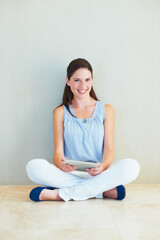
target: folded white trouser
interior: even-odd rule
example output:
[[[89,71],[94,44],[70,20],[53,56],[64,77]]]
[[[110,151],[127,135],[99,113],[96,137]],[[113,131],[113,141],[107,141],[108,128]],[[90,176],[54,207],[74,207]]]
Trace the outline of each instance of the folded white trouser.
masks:
[[[101,173],[95,176],[92,176],[87,172],[74,171],[70,173],[62,171],[53,164],[44,159],[33,159],[28,162],[26,167],[26,171],[28,176],[31,181],[35,183],[43,186],[47,186],[54,187],[59,189],[59,195],[64,201],[75,200],[79,201],[80,200],[85,200],[91,198],[103,198],[103,192],[114,188],[120,185],[125,185],[133,181],[138,177],[140,169],[139,163],[134,159],[129,158],[125,158],[111,165],[108,169]]]

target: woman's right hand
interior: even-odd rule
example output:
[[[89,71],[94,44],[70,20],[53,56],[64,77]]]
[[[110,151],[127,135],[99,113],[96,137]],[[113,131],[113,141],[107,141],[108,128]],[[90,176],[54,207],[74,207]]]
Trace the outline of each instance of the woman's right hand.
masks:
[[[79,167],[77,166],[72,166],[68,164],[67,164],[64,162],[65,160],[64,156],[63,158],[62,156],[61,160],[60,160],[58,165],[60,166],[58,166],[62,171],[67,172],[71,172],[77,169]]]

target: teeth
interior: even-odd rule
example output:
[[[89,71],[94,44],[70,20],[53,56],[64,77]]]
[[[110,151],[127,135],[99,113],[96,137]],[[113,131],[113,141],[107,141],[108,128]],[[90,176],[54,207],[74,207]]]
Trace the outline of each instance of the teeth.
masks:
[[[84,91],[80,91],[80,90],[78,91],[83,93],[87,91],[86,90]]]

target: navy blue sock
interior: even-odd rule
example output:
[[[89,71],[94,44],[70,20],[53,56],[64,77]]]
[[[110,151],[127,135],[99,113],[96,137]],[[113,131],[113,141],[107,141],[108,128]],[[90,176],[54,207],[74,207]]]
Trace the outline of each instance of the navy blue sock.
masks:
[[[120,185],[116,187],[117,189],[117,200],[121,200],[125,198],[126,194],[126,191],[124,186],[122,185]]]
[[[30,199],[34,201],[38,201],[36,202],[41,201],[39,198],[39,196],[42,190],[45,189],[53,190],[57,188],[51,187],[37,187],[33,189],[32,190],[29,195]]]

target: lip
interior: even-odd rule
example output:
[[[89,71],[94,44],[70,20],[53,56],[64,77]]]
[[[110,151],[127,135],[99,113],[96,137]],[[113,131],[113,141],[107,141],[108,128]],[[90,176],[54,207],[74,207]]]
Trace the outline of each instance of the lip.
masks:
[[[85,94],[88,89],[86,89],[85,92],[79,92],[82,90],[78,90],[79,93],[81,94]]]

